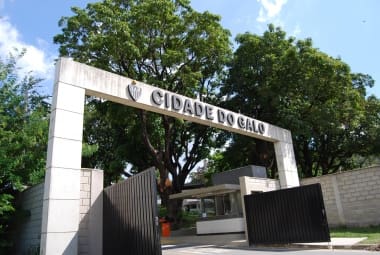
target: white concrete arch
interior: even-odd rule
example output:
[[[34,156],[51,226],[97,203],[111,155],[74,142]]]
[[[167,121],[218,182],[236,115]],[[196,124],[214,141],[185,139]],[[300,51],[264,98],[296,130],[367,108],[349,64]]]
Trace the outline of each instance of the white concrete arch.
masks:
[[[222,129],[275,143],[274,144],[281,188],[299,186],[299,182],[291,135],[290,131],[275,126],[261,121],[186,97],[140,82],[73,61],[67,58],[60,58],[56,65],[56,71],[52,107],[48,146],[47,169],[45,183],[41,240],[41,254],[77,254],[78,246],[78,239],[77,235],[79,222],[80,194],[80,178],[83,120],[85,95],[92,95],[122,104],[155,112]]]

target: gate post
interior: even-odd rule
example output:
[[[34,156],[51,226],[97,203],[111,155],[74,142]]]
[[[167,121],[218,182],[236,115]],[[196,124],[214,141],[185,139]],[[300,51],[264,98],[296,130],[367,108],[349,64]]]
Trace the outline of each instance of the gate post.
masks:
[[[282,130],[283,134],[284,140],[276,142],[274,144],[275,153],[279,177],[280,185],[280,189],[299,186],[299,180],[296,162],[294,152],[292,139],[290,131],[286,130]]]
[[[40,254],[77,254],[78,248],[79,207],[80,201],[80,181],[82,138],[85,89],[61,82],[59,78],[61,70],[59,60],[56,67],[56,74],[50,120],[48,148],[46,168],[46,172],[43,202],[42,225],[41,233]],[[74,75],[66,73],[66,75]]]

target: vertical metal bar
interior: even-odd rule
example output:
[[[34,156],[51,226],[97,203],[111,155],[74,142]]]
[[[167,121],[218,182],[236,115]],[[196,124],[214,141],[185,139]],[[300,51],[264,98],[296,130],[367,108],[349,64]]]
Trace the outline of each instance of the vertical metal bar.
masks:
[[[310,185],[251,195],[244,196],[247,222],[247,227],[249,242],[250,245],[255,244],[280,243],[303,242],[313,242],[330,241],[330,237],[326,215],[324,213],[323,195],[319,184]]]
[[[104,198],[104,202],[103,206],[104,210],[103,231],[104,235],[103,254],[129,254],[150,255],[155,254],[160,255],[162,254],[158,229],[155,220],[157,216],[157,201],[154,169],[150,169],[107,188],[103,192]]]

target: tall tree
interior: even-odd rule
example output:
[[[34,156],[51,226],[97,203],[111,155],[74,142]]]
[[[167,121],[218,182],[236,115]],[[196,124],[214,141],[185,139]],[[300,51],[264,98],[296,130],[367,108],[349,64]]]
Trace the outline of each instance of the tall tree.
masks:
[[[20,55],[4,60],[0,58],[0,254],[10,243],[9,224],[15,210],[14,205],[14,200],[15,194],[28,186],[33,185],[42,181],[44,176],[48,134],[48,121],[49,105],[46,100],[48,98],[38,92],[37,85],[41,80],[29,75],[23,78],[18,74],[17,63],[18,59],[22,57],[25,52],[21,52]]]
[[[217,76],[222,70],[230,55],[229,32],[220,26],[220,17],[207,12],[199,13],[191,8],[188,0],[106,0],[98,3],[88,4],[85,9],[73,8],[74,16],[61,18],[62,33],[54,37],[54,42],[60,44],[60,55],[71,57],[78,61],[88,64],[178,93],[194,98],[198,96],[206,101],[211,100]],[[112,131],[110,138],[116,147],[123,150],[117,138],[124,136],[120,142],[126,145],[129,140],[135,143],[135,151],[146,153],[150,156],[141,156],[159,170],[160,178],[159,187],[164,205],[172,206],[168,201],[168,195],[182,190],[186,177],[198,162],[207,155],[213,141],[211,128],[197,126],[192,123],[143,111],[129,110],[123,116],[118,115],[124,113],[108,102],[110,109],[104,110],[115,115],[110,115],[109,118],[114,119],[113,124],[123,127],[127,124],[131,127]],[[140,171],[146,163],[134,159],[137,155],[125,146],[122,165],[115,162],[122,162],[115,158],[110,161],[122,172],[126,162],[133,162]],[[169,209],[170,214],[175,214],[178,204]],[[168,186],[169,173],[173,184]],[[104,102],[98,101],[96,105],[100,106]],[[139,135],[131,138],[131,134]],[[92,138],[92,142],[100,141]]]
[[[239,46],[235,53],[234,58],[230,67],[229,78],[226,85],[221,92],[228,95],[229,99],[226,103],[230,108],[258,119],[266,121],[285,128],[291,130],[293,137],[296,158],[301,174],[306,177],[334,172],[339,169],[352,167],[352,156],[379,153],[372,145],[376,138],[374,130],[379,130],[379,117],[378,99],[371,97],[366,99],[366,87],[373,86],[374,82],[369,75],[359,74],[352,74],[348,65],[339,59],[333,58],[313,47],[311,39],[296,41],[293,37],[287,38],[285,32],[271,25],[262,36],[247,33],[236,37]],[[267,166],[272,166],[273,158],[273,149],[266,143],[234,137],[233,144],[226,150],[225,157],[236,152],[233,148],[237,146],[244,152],[243,157],[252,163],[263,164]]]

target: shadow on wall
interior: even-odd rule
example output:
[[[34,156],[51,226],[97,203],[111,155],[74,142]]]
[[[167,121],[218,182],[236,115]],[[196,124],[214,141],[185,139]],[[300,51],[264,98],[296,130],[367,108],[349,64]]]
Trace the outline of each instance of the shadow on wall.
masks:
[[[76,248],[76,246],[78,250],[77,255],[84,254],[99,255],[103,254],[102,251],[103,219],[103,197],[102,192],[96,196],[95,200],[92,199],[94,190],[90,188],[91,189],[84,191],[81,187],[81,194],[79,214],[79,227],[78,231],[67,246],[62,254],[65,255],[72,255]]]
[[[78,234],[75,234],[74,238],[73,238],[67,246],[63,253],[61,254],[64,255],[72,255],[78,240]],[[80,254],[79,252],[78,254]]]
[[[73,254],[73,250],[78,249],[78,254],[102,254],[102,227],[103,207],[102,203],[103,177],[103,171],[91,169],[81,169],[81,184],[79,216],[79,231],[67,244],[63,254]],[[14,235],[15,245],[14,249],[10,254],[32,255],[36,254],[40,254],[41,228],[42,224],[42,210],[43,204],[44,182],[28,189],[21,193],[18,203],[20,208],[29,214],[18,222],[17,228],[15,228]],[[62,218],[57,220],[63,221],[66,219]]]
[[[92,254],[96,255],[98,254],[102,254],[102,250],[103,222],[103,194],[101,193],[93,202],[92,200],[89,206],[83,205],[83,199],[81,199],[80,211],[80,219],[78,235],[78,254]],[[86,210],[82,212],[81,210]]]
[[[23,191],[19,196],[16,203],[17,212],[14,229],[14,246],[11,254],[26,254],[30,255],[39,254],[41,234],[42,216],[43,195],[44,189],[44,183],[40,183]]]

